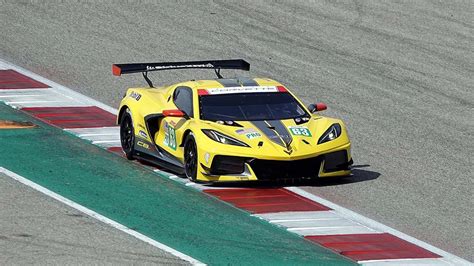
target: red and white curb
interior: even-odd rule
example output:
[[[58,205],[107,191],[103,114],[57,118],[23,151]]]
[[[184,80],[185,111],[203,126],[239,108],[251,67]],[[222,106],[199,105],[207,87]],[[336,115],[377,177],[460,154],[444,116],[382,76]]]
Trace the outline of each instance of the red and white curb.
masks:
[[[210,187],[194,183],[163,171],[156,169],[157,173],[207,194],[248,212],[253,216],[285,229],[364,265],[472,265],[472,263],[417,239],[316,196],[296,187],[276,188],[234,188]],[[0,59],[0,100],[15,108],[20,109],[49,124],[60,128],[107,150],[121,154],[119,128],[114,124],[117,110],[49,80]]]

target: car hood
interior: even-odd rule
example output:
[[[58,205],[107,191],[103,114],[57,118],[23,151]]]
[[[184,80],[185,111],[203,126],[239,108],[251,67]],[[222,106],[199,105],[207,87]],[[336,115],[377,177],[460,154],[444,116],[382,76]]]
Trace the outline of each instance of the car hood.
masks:
[[[202,128],[212,129],[225,134],[241,141],[247,144],[252,148],[259,149],[261,153],[272,154],[278,156],[287,156],[291,157],[298,156],[306,156],[309,154],[314,154],[328,149],[327,145],[317,145],[318,140],[331,125],[339,120],[323,117],[311,117],[308,121],[297,123],[294,119],[276,120],[248,121],[234,121],[233,125],[222,124],[215,122],[206,122],[207,126]]]

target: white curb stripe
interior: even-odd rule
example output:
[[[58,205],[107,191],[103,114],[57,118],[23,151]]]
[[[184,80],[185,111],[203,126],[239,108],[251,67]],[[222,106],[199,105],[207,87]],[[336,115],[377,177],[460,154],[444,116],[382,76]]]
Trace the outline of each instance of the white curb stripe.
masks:
[[[84,95],[74,91],[66,87],[45,78],[30,71],[18,66],[12,64],[0,58],[0,68],[7,69],[12,69],[35,80],[47,85],[52,88],[56,92],[63,95],[65,97],[71,98],[83,103],[86,106],[96,106],[113,114],[118,114],[118,110],[100,102]],[[38,89],[37,91],[42,90],[46,90],[44,89]]]
[[[118,139],[108,139],[106,140],[100,140],[94,141],[91,143],[96,144],[107,144],[116,143],[120,144],[120,139],[116,140]]]
[[[117,126],[113,127],[102,127],[86,128],[82,128],[64,129],[67,131],[80,136],[84,135],[85,136],[87,135],[102,134],[119,135],[120,130],[121,129]]]
[[[120,136],[120,128],[116,126],[113,127],[86,128],[65,129],[66,131],[71,133],[81,138],[92,142],[92,143],[107,149],[111,147],[121,147]]]
[[[289,231],[296,233],[303,236],[316,235],[327,235],[350,234],[380,233],[379,232],[350,219],[341,216],[333,211],[306,211],[302,212],[284,212],[276,213],[254,214],[254,216],[261,218],[285,228]]]
[[[88,137],[103,136],[107,136],[118,137],[119,139],[120,135],[119,137],[118,133],[96,133],[94,134],[78,134],[79,137]]]
[[[194,265],[205,265],[205,264],[160,242],[159,242],[148,237],[121,224],[114,221],[94,211],[87,208],[64,197],[21,176],[2,167],[0,167],[0,173],[3,173],[9,176],[15,180],[36,190],[77,210],[87,215],[113,227],[134,237],[171,254],[184,260],[189,262]]]
[[[66,95],[61,94],[57,92],[52,88],[45,89],[16,89],[0,90],[0,97],[2,101],[11,106],[15,108],[34,107],[72,107],[87,106],[88,104],[84,102],[79,101],[70,97]]]
[[[295,193],[310,200],[317,202],[326,206],[332,209],[340,215],[347,218],[360,223],[368,227],[381,232],[386,232],[391,234],[425,249],[441,256],[445,258],[445,261],[448,261],[454,265],[473,265],[473,264],[461,258],[431,245],[408,235],[385,225],[371,219],[363,216],[350,210],[329,201],[305,191],[297,187],[286,187],[286,189]],[[389,262],[389,260],[377,260],[378,262],[385,261]]]
[[[393,259],[381,261],[379,260],[361,261],[357,262],[365,266],[398,266],[396,265],[403,266],[405,265],[410,266],[439,266],[460,265],[444,260],[446,259],[440,258],[436,258],[432,259]]]
[[[38,97],[43,96],[39,94],[33,95],[35,94],[26,94],[22,95],[18,94],[15,94],[11,95],[0,95],[0,98],[13,98],[30,97]]]

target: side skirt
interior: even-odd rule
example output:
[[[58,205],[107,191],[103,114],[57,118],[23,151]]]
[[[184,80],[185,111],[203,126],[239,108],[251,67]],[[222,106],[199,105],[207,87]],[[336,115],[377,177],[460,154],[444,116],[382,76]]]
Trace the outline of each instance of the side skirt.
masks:
[[[159,166],[167,169],[178,175],[184,175],[184,165],[176,158],[172,155],[165,151],[159,148],[158,146],[136,136],[135,141],[135,151],[134,158],[145,161],[151,164]],[[137,144],[141,141],[141,145]],[[148,147],[146,148],[142,146]]]

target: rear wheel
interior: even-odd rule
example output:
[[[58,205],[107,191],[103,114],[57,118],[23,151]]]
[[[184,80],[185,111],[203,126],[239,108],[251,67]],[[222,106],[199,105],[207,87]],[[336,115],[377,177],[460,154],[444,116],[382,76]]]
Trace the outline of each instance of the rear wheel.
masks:
[[[184,148],[184,161],[185,173],[188,179],[194,182],[196,181],[197,174],[198,168],[198,156],[196,143],[194,137],[194,136],[191,132],[187,137],[185,141]]]
[[[130,111],[128,108],[123,115],[121,120],[120,123],[120,136],[121,144],[122,148],[126,155],[127,159],[131,160],[133,159],[134,149],[134,140],[135,142],[134,129]]]

